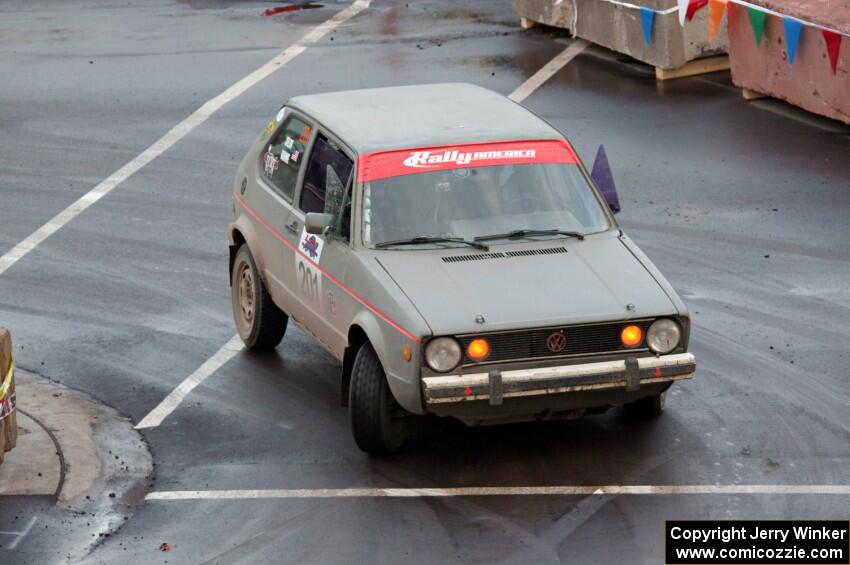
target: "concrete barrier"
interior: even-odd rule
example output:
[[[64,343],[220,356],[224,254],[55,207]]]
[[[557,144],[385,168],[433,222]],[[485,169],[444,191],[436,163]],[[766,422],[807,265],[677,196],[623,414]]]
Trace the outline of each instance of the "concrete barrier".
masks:
[[[733,84],[744,89],[744,98],[751,99],[765,95],[781,99],[810,111],[850,124],[850,40],[846,36],[841,46],[837,71],[833,74],[821,30],[816,27],[803,25],[793,65],[789,61],[783,22],[781,18],[771,15],[766,16],[762,40],[758,45],[745,7],[730,2],[728,7],[730,58]],[[837,2],[831,4],[806,0],[749,0],[752,4],[764,7],[800,20],[836,29],[850,35],[850,4]]]
[[[676,0],[633,0],[636,4],[656,11],[651,41],[645,46],[640,10],[603,0],[513,0],[514,9],[521,18],[522,27],[527,28],[536,23],[569,29],[578,37],[632,57],[655,67],[658,80],[728,69],[726,30],[725,21],[721,25],[714,40],[708,39],[708,7],[703,7],[695,12],[692,19],[680,26],[677,11],[664,13],[677,6]]]
[[[8,389],[3,394],[5,379],[10,373],[12,362],[12,343],[10,333],[4,328],[0,328],[0,415],[5,414],[0,421],[0,464],[3,460],[5,452],[15,447],[17,440],[17,424],[15,406],[15,390],[14,375],[11,373]]]

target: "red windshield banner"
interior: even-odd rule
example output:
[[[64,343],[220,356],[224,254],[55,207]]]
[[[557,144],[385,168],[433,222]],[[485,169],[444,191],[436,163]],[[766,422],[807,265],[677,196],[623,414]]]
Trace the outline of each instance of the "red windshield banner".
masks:
[[[569,144],[562,140],[544,140],[542,141],[514,141],[398,150],[360,155],[358,163],[358,182],[368,182],[393,177],[435,171],[490,166],[541,163],[553,163],[576,164],[579,160]]]

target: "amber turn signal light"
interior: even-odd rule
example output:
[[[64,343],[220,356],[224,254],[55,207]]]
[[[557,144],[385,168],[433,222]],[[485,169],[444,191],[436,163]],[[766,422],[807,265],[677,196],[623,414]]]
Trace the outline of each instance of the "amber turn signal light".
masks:
[[[643,330],[639,327],[635,325],[627,325],[621,332],[621,340],[624,346],[628,348],[634,348],[641,344],[643,340]]]
[[[489,356],[490,348],[489,342],[485,339],[481,338],[475,338],[467,345],[467,356],[474,361],[481,361],[485,359]]]

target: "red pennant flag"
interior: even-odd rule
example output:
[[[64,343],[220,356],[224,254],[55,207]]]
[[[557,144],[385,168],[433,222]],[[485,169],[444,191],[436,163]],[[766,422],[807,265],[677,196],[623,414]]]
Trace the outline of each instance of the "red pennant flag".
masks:
[[[691,21],[696,11],[702,8],[708,4],[708,0],[690,0],[686,12],[686,17],[688,21]]]
[[[842,35],[828,30],[822,30],[830,60],[833,75],[837,72],[837,68],[838,60],[842,38]]]

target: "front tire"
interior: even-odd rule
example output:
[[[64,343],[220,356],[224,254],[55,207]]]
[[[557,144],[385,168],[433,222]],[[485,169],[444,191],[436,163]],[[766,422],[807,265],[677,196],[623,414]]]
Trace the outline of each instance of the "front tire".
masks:
[[[231,277],[231,289],[234,320],[239,335],[248,349],[255,350],[272,349],[278,345],[284,336],[289,317],[275,305],[259,275],[255,262],[247,244],[243,244],[239,249],[234,259]]]
[[[395,400],[389,388],[384,370],[371,344],[367,342],[361,346],[356,356],[352,370],[349,398],[349,409],[352,433],[359,448],[363,451],[373,455],[383,455],[398,451],[405,443],[409,437],[411,416],[405,413]]]
[[[633,420],[649,420],[657,418],[662,415],[666,407],[666,400],[667,390],[661,393],[643,398],[631,403],[625,404],[624,409],[626,416]]]

